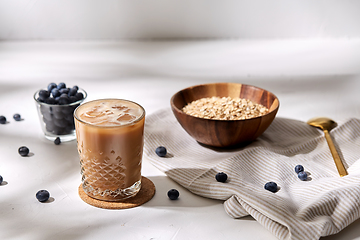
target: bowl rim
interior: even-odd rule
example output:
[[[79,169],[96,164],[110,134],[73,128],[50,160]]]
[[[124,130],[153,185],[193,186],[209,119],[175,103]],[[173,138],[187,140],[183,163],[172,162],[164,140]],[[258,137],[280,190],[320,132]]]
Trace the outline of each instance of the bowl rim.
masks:
[[[243,121],[256,119],[261,118],[278,111],[280,104],[279,98],[272,92],[262,88],[253,85],[240,83],[230,82],[217,82],[213,83],[208,83],[195,85],[188,87],[182,89],[173,94],[170,101],[171,107],[174,110],[179,114],[185,115],[193,118],[206,120],[218,122],[230,122]],[[251,87],[258,89],[263,90],[270,93],[274,96],[274,101],[277,100],[277,105],[275,108],[264,115],[251,118],[247,119],[227,120],[213,119],[202,118],[194,116],[187,114],[177,107],[175,106],[174,101],[175,96],[181,92],[189,89],[203,86],[212,85],[219,85],[217,84],[222,84],[226,85],[231,84],[246,86]]]

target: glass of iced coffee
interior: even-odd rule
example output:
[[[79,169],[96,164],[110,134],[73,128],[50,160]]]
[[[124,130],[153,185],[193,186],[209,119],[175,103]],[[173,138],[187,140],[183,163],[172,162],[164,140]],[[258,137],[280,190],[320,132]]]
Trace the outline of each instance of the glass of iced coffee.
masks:
[[[98,200],[111,201],[121,201],[136,195],[139,191],[141,187],[141,167],[143,148],[143,139],[145,116],[145,110],[138,104],[127,100],[115,99],[101,99],[88,102],[81,105],[74,112],[75,123],[78,151],[80,156],[80,160],[83,190],[89,196]]]

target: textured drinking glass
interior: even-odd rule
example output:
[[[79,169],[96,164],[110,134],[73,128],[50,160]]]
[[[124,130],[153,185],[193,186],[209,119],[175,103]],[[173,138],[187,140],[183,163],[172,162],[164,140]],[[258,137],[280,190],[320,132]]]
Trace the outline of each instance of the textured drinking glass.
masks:
[[[35,93],[34,97],[41,126],[46,138],[53,141],[59,136],[62,142],[74,140],[76,139],[75,132],[75,127],[73,115],[74,111],[87,97],[87,93],[83,90],[79,88],[79,92],[83,93],[84,98],[75,102],[69,104],[61,105],[49,104],[42,102],[38,101],[39,93],[40,90]]]
[[[85,193],[89,196],[99,200],[112,201],[120,201],[136,195],[139,191],[141,187],[141,167],[144,139],[144,133],[145,111],[139,104],[126,100],[116,99],[101,99],[88,102],[81,105],[76,109],[74,113],[78,150],[80,158],[82,181],[82,187]]]

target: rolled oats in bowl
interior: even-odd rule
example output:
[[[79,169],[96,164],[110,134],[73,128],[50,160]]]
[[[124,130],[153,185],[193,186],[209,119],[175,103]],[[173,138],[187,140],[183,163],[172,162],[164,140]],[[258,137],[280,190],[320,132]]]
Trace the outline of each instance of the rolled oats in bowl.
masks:
[[[196,117],[208,119],[221,120],[241,120],[253,118],[265,115],[269,112],[269,109],[262,105],[252,102],[251,100],[242,98],[220,97],[213,96],[213,97],[202,98],[191,102],[184,107],[183,107],[182,111],[189,115]]]

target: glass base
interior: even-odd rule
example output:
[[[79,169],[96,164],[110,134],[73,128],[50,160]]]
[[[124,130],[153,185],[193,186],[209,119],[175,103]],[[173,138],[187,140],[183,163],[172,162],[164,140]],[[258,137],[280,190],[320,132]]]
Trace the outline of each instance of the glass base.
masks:
[[[110,190],[106,190],[98,188],[95,188],[90,185],[88,185],[84,182],[82,185],[84,192],[89,196],[96,199],[106,201],[122,201],[126,199],[130,198],[134,196],[140,191],[141,187],[141,180],[139,180],[129,187],[124,189],[118,189],[114,191]]]
[[[51,141],[53,141],[58,137],[60,138],[61,142],[66,142],[76,140],[76,135],[74,130],[72,133],[64,135],[57,135],[46,132],[45,134],[45,138]]]

